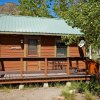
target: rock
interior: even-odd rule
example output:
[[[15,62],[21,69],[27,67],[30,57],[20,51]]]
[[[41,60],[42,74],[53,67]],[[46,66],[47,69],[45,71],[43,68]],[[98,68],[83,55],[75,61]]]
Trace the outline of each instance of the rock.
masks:
[[[55,97],[51,100],[65,100],[65,98],[61,96],[57,96],[59,97]]]
[[[86,81],[86,84],[89,84],[90,82],[91,81]]]
[[[19,90],[20,90],[24,89],[24,85],[20,84],[22,85],[19,85]]]
[[[48,83],[44,83],[43,87],[45,88],[49,87]]]
[[[69,93],[72,94],[77,92],[74,88],[73,90],[69,90]]]
[[[71,87],[71,82],[67,82],[66,85],[67,87]]]

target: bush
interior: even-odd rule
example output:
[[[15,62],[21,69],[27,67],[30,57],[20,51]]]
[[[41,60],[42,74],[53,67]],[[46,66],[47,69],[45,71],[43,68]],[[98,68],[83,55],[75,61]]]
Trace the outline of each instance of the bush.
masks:
[[[92,93],[96,95],[100,96],[100,84],[97,82],[91,81],[88,86],[88,90]]]
[[[88,90],[88,84],[82,81],[80,81],[77,88],[78,92],[81,93],[85,92],[85,90]]]
[[[74,94],[67,93],[69,92],[67,91],[62,91],[62,94],[61,95],[65,97],[65,100],[76,100],[74,98]]]
[[[73,90],[74,90],[74,89],[80,93],[84,93],[85,95],[85,99],[88,100],[96,100],[93,98],[95,97],[91,95],[93,94],[94,95],[100,96],[100,84],[94,80],[92,80],[87,83],[83,81],[77,82],[73,82],[71,86],[70,87],[66,87],[65,85],[63,92],[62,90],[62,96],[64,96],[66,100],[74,100],[74,94],[70,94],[70,92],[68,91]]]

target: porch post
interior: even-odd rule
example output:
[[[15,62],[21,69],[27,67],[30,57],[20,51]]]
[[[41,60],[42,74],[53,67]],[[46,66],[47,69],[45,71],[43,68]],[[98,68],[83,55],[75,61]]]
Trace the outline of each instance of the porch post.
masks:
[[[24,57],[27,57],[27,38],[28,37],[24,36]],[[25,61],[23,61],[24,65],[24,71],[27,71],[27,62]]]
[[[67,76],[68,75],[70,74],[69,69],[69,64],[70,66],[69,62],[69,58],[68,56],[67,61],[66,72]]]
[[[47,76],[47,58],[45,58],[45,76]]]
[[[20,64],[21,62],[20,69],[20,73],[22,79],[23,77],[23,58],[20,58]]]

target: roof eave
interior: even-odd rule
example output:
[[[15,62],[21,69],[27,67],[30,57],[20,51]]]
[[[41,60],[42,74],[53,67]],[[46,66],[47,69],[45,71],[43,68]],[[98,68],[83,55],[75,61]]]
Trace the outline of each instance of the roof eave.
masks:
[[[48,35],[53,36],[61,36],[72,35],[76,35],[73,33],[74,34],[70,33],[72,34],[66,33],[48,33],[44,32],[46,33],[42,32],[0,32],[0,34],[4,34],[8,35],[6,34],[11,35],[43,35],[47,36],[45,35],[50,36]],[[81,34],[75,34],[78,35],[83,35]]]

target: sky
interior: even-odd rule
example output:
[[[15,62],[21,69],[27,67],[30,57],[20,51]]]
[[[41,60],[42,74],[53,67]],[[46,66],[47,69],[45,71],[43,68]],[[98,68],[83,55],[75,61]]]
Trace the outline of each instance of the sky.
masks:
[[[8,2],[12,2],[18,4],[18,0],[0,0],[0,5],[2,5]]]
[[[52,8],[54,4],[54,1],[56,0],[52,0],[52,2],[48,2],[48,3],[52,3],[50,5],[49,11],[51,16],[52,15],[54,17],[58,17],[52,9]],[[19,4],[18,0],[0,0],[0,5],[3,5],[7,3],[7,2],[11,2],[17,4]],[[74,0],[76,2],[79,0]],[[68,4],[69,6],[71,5],[69,4]],[[50,0],[48,0],[48,1],[49,1]]]
[[[18,0],[0,0],[0,5],[3,5],[7,3],[7,2],[11,2],[17,4],[19,4]],[[57,17],[55,13],[52,9],[54,2],[54,0],[52,0],[51,5],[49,9],[50,15],[54,16],[52,17]],[[48,0],[48,1],[49,1],[50,0]]]

